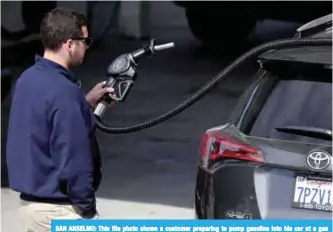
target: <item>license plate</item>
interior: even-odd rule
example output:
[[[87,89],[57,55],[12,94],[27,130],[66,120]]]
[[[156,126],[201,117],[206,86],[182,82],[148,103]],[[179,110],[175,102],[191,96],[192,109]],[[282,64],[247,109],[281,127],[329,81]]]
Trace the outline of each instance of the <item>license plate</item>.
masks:
[[[332,203],[333,199],[332,184],[332,178],[323,178],[307,176],[297,176],[295,183],[292,207],[306,209],[322,211],[332,212]]]

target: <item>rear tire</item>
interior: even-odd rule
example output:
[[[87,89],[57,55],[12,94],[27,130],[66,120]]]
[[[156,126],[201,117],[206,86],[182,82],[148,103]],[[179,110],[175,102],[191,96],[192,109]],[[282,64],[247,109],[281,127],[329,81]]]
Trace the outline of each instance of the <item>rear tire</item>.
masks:
[[[244,15],[240,17],[241,12],[237,15],[231,14],[226,8],[222,13],[220,8],[218,13],[213,12],[209,12],[205,13],[197,8],[187,8],[186,11],[186,15],[189,28],[196,39],[200,41],[203,45],[208,47],[217,48],[217,47],[226,51],[229,50],[242,50],[250,46],[250,41],[248,40],[248,36],[254,28],[256,21],[256,19],[251,18]]]

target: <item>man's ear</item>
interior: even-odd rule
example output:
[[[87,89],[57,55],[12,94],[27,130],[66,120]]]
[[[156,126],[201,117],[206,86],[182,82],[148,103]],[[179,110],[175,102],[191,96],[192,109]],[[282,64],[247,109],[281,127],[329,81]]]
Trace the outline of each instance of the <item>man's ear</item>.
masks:
[[[74,41],[70,39],[68,40],[64,43],[64,47],[65,45],[66,50],[70,50],[72,48]]]

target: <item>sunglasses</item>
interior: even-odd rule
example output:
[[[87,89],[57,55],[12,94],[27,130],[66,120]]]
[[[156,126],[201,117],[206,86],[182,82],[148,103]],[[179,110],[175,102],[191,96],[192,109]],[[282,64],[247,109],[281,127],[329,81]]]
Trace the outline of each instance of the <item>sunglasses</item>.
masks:
[[[74,40],[80,40],[84,42],[88,47],[91,46],[91,45],[93,41],[94,40],[90,37],[77,37],[75,38],[71,38]]]

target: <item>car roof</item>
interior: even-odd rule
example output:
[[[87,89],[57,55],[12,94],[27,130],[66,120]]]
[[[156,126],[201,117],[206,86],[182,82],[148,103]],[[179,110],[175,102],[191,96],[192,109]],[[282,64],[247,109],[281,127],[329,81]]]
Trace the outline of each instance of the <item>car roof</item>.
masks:
[[[327,15],[309,22],[310,23],[305,24],[297,29],[297,32],[295,37],[301,38],[306,37],[323,37],[332,38],[332,14],[328,14],[330,15]]]
[[[290,48],[270,50],[270,51],[262,53],[259,57],[260,62],[275,61],[293,61],[305,63],[318,64],[322,64],[326,66],[331,68],[332,64],[332,46],[312,46],[308,46],[294,47]],[[313,38],[332,38],[332,14],[319,18],[314,20],[298,28],[294,38],[306,38],[304,37]]]

